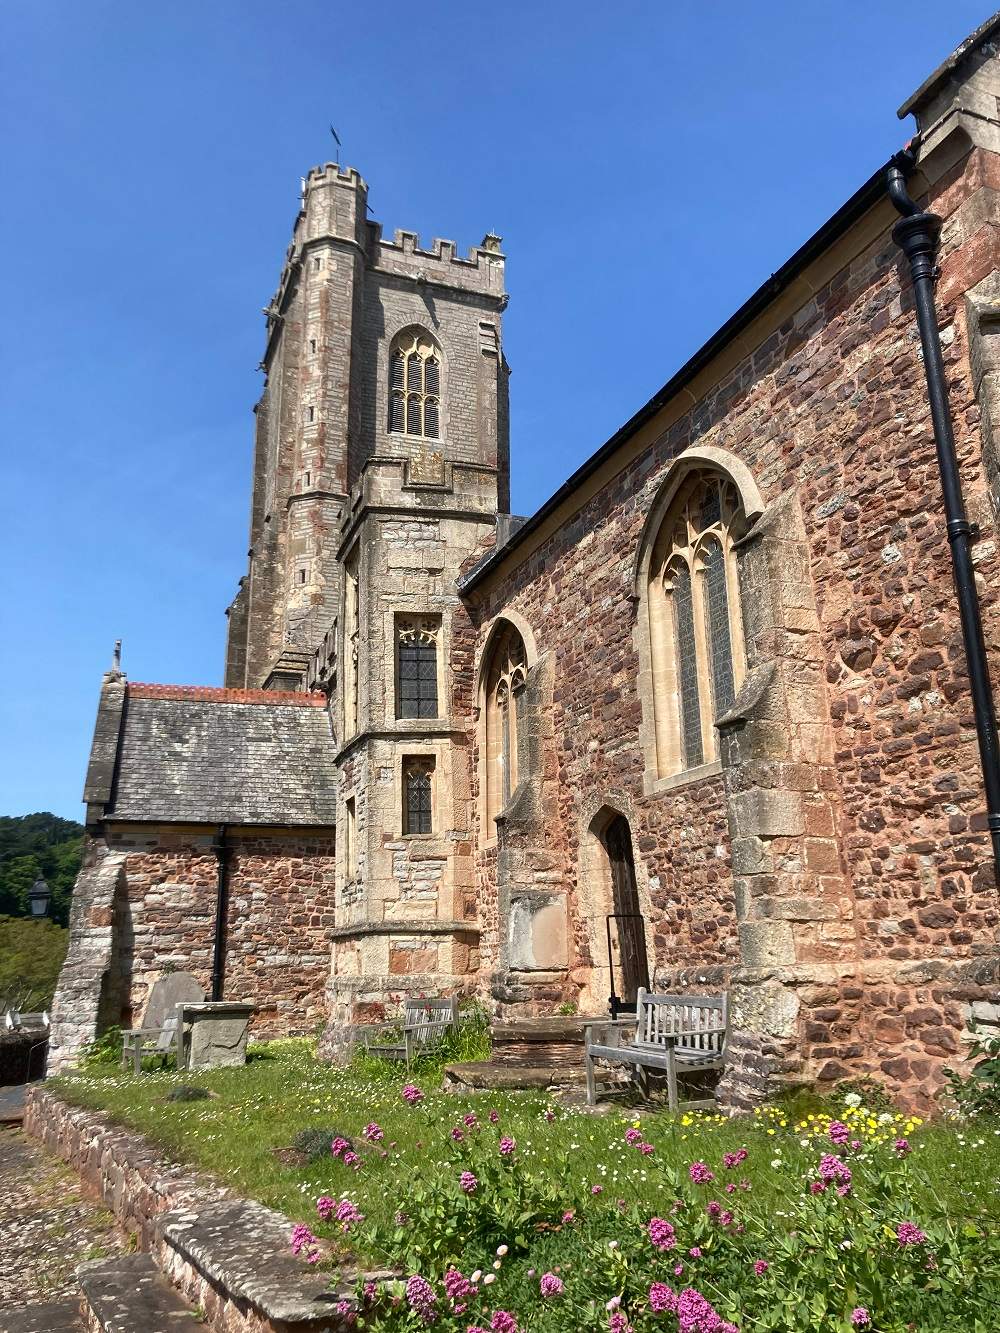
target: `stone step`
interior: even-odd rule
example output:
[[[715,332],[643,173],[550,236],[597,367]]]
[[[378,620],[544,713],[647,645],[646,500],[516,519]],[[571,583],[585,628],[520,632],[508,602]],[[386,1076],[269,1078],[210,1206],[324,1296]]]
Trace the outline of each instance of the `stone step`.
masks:
[[[211,1329],[279,1328],[285,1333],[337,1333],[356,1326],[335,1308],[340,1301],[352,1298],[358,1272],[345,1265],[340,1270],[337,1288],[330,1286],[330,1275],[311,1270],[290,1252],[291,1223],[285,1216],[251,1200],[229,1199],[199,1205],[197,1210],[166,1212],[157,1219],[155,1257],[161,1269],[192,1303],[201,1308]]]
[[[201,1317],[161,1275],[150,1254],[133,1254],[82,1263],[77,1270],[77,1279],[81,1289],[86,1328],[93,1333],[152,1333],[180,1333],[201,1323]]]
[[[529,1042],[530,1043],[510,1043],[493,1049],[492,1063],[523,1067],[549,1068],[560,1071],[582,1065],[584,1050],[582,1044]]]
[[[593,1022],[607,1021],[607,1014],[589,1017],[578,1015],[551,1015],[539,1018],[513,1019],[493,1023],[491,1033],[494,1051],[512,1045],[552,1044],[583,1045],[585,1024]]]
[[[85,1326],[80,1311],[80,1301],[76,1298],[68,1298],[62,1301],[38,1304],[0,1313],[0,1333],[84,1333]]]
[[[582,1058],[578,1056],[574,1063],[565,1067],[493,1060],[450,1065],[444,1069],[444,1087],[446,1091],[459,1092],[466,1090],[543,1090],[581,1085],[586,1081]]]

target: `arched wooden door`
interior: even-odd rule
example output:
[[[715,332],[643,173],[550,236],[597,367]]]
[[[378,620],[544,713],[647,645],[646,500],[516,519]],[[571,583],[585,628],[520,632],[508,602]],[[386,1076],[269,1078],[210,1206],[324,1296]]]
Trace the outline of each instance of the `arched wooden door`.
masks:
[[[612,819],[605,830],[602,838],[610,865],[612,896],[613,931],[609,929],[609,941],[616,936],[618,943],[618,959],[610,957],[609,962],[612,972],[612,993],[626,1007],[635,1007],[638,987],[649,988],[648,962],[646,950],[644,922],[641,912],[636,878],[630,826],[626,818],[619,814]]]

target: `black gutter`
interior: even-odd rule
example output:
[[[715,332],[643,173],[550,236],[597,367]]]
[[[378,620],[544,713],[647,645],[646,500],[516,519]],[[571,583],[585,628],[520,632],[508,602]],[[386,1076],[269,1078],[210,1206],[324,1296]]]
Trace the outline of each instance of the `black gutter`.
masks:
[[[992,840],[995,876],[1000,885],[1000,746],[971,549],[975,533],[966,516],[952,426],[933,289],[938,275],[936,260],[942,222],[938,215],[921,211],[906,190],[907,169],[914,169],[912,158],[888,168],[888,195],[902,218],[893,229],[893,238],[909,260],[945,512],[947,537],[950,546],[987,804],[987,823]]]
[[[228,863],[230,847],[227,841],[227,824],[218,825],[212,844],[212,849],[217,859],[217,883],[211,987],[211,998],[213,1002],[221,1001],[223,997],[225,977],[225,963],[228,905]]]
[[[595,453],[524,523],[504,546],[498,548],[480,565],[457,583],[460,595],[467,596],[525,540],[627,440],[697,376],[723,348],[753,322],[809,265],[885,196],[886,172],[905,158],[906,149],[899,151],[876,171],[856,193],[740,307],[671,379]]]

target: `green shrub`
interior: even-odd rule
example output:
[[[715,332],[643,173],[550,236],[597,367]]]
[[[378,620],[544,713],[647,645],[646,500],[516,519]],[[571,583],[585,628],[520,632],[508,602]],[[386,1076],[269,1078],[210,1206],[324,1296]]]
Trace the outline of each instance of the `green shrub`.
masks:
[[[334,1138],[343,1137],[350,1143],[348,1136],[341,1135],[337,1129],[314,1128],[308,1128],[301,1131],[294,1137],[293,1144],[294,1148],[305,1156],[310,1162],[318,1160],[330,1154],[331,1144]]]
[[[82,1048],[78,1066],[83,1070],[95,1070],[117,1065],[121,1059],[123,1043],[121,1027],[113,1026]]]
[[[986,1112],[1000,1113],[1000,1031],[994,1030],[990,1033],[983,1033],[972,1021],[969,1026],[973,1036],[970,1046],[970,1054],[974,1061],[971,1071],[965,1076],[947,1067],[943,1071],[947,1079],[947,1093],[956,1103],[962,1113],[968,1115]]]
[[[206,1088],[190,1085],[180,1085],[170,1090],[167,1094],[167,1101],[188,1102],[207,1099],[210,1094]]]

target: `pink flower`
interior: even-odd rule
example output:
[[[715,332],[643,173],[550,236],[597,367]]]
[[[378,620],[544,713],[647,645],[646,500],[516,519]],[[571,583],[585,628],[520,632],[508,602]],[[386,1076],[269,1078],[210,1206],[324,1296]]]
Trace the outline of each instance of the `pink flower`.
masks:
[[[667,1220],[657,1217],[652,1217],[648,1224],[648,1233],[651,1242],[656,1249],[662,1252],[675,1248],[677,1243],[674,1227]]]
[[[630,1128],[625,1132],[624,1139],[629,1146],[637,1146],[642,1140],[642,1135],[640,1130],[636,1128]]]
[[[907,1156],[911,1151],[911,1147],[906,1138],[900,1138],[895,1141],[894,1146],[895,1151],[900,1158]]]
[[[402,1095],[409,1105],[415,1105],[424,1099],[424,1093],[415,1085],[407,1082],[402,1091]]]
[[[926,1234],[915,1225],[909,1222],[905,1222],[898,1225],[896,1231],[898,1242],[901,1247],[923,1244],[927,1239]]]
[[[341,1136],[336,1136],[331,1143],[331,1151],[333,1156],[338,1157],[351,1147],[350,1142]]]
[[[335,1200],[328,1196],[322,1196],[316,1200],[316,1207],[318,1215],[323,1221],[327,1221],[332,1215],[336,1206]]]
[[[769,1262],[759,1259],[753,1264],[755,1275],[759,1277],[763,1275],[769,1268]]]
[[[837,1183],[839,1195],[843,1196],[850,1192],[852,1181],[852,1171],[837,1155],[825,1154],[820,1161],[819,1174],[825,1185]],[[814,1193],[823,1192],[814,1190]]]
[[[444,1283],[446,1294],[456,1313],[461,1314],[467,1307],[466,1299],[475,1289],[472,1283],[458,1270],[454,1268],[449,1268],[444,1279]]]
[[[478,1180],[474,1173],[467,1171],[463,1171],[460,1176],[460,1187],[465,1194],[471,1194],[475,1193],[478,1187]]]
[[[317,1249],[318,1239],[305,1224],[299,1223],[293,1229],[290,1244],[294,1256],[304,1255],[307,1261],[311,1263],[317,1262],[320,1256]]]
[[[677,1304],[677,1296],[669,1285],[657,1282],[652,1284],[649,1290],[649,1306],[651,1311],[656,1314],[667,1312],[676,1312]]]
[[[689,1167],[689,1176],[693,1183],[700,1184],[713,1182],[715,1178],[714,1174],[705,1163],[699,1161],[692,1163]]]
[[[842,1146],[849,1141],[851,1134],[849,1127],[841,1121],[834,1121],[829,1125],[828,1134],[830,1139],[836,1146]]]
[[[459,1142],[463,1140],[465,1136],[463,1130],[457,1126],[450,1131],[451,1137],[454,1141]]]
[[[870,1326],[870,1314],[867,1308],[863,1307],[857,1307],[852,1311],[851,1318],[851,1322],[855,1327],[862,1328]]]
[[[500,1138],[499,1147],[499,1151],[502,1156],[510,1156],[515,1152],[516,1146],[516,1141],[511,1136],[504,1136]]]
[[[595,1196],[600,1195],[603,1191],[603,1186],[596,1184],[591,1187],[591,1194]]]
[[[644,1142],[639,1145],[639,1151],[642,1155],[647,1156],[654,1154],[654,1146],[648,1142]]]
[[[725,1153],[723,1157],[723,1162],[726,1169],[731,1169],[745,1161],[749,1155],[747,1148],[741,1148],[735,1152],[729,1153]]]
[[[564,1212],[561,1219],[563,1224],[572,1224],[575,1220],[575,1210],[571,1209]]]
[[[691,1258],[699,1258],[702,1256],[702,1252],[701,1248],[696,1246],[689,1249],[688,1253]]]
[[[722,1208],[719,1202],[711,1200],[706,1207],[706,1214],[714,1220],[718,1219],[722,1212]]]
[[[497,1310],[493,1315],[490,1326],[492,1333],[518,1333],[518,1325],[513,1315],[506,1311],[502,1310]]]
[[[544,1118],[548,1123],[552,1123],[556,1117],[554,1112],[548,1107],[544,1113]]]
[[[707,1300],[693,1288],[688,1288],[679,1294],[677,1302],[678,1333],[737,1333],[735,1326],[722,1319]]]
[[[478,1128],[478,1119],[475,1112],[468,1112],[463,1117],[463,1122],[466,1127],[470,1129]]]
[[[547,1298],[559,1295],[564,1291],[564,1283],[558,1276],[550,1272],[546,1272],[540,1279],[540,1293],[543,1298]]]
[[[500,1118],[499,1112],[495,1109],[491,1109],[489,1113],[489,1119],[490,1123],[495,1124],[499,1122]]]
[[[728,1194],[733,1194],[736,1190],[737,1187],[735,1183],[730,1182],[725,1185],[725,1192]]]
[[[627,1316],[623,1313],[616,1311],[610,1315],[608,1326],[609,1333],[634,1333],[633,1327],[629,1322]]]
[[[419,1275],[413,1275],[407,1281],[405,1291],[407,1302],[417,1315],[426,1323],[432,1323],[435,1318],[435,1307],[437,1303],[437,1297],[432,1287],[428,1281]]]
[[[371,1122],[363,1129],[363,1136],[368,1142],[375,1143],[381,1142],[384,1137],[384,1132],[380,1126],[375,1122]]]
[[[354,1152],[349,1150],[343,1154],[342,1159],[343,1164],[354,1170],[359,1170],[361,1166],[361,1158]]]
[[[739,1186],[740,1190],[745,1191],[749,1191],[751,1188],[751,1183],[749,1179],[740,1179]]]
[[[337,1205],[335,1213],[336,1220],[342,1224],[342,1229],[346,1233],[351,1225],[364,1221],[364,1216],[355,1204],[349,1200],[343,1198]]]

